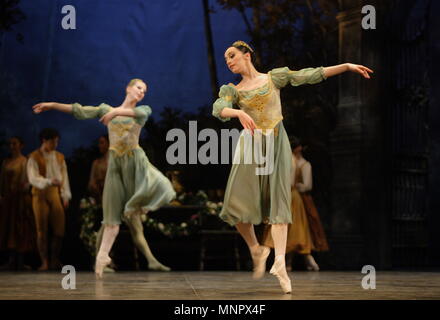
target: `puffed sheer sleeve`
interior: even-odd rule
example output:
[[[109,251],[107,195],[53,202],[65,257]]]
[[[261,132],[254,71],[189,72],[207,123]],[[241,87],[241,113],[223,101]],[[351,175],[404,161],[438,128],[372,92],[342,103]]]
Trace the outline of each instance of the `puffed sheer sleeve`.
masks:
[[[229,85],[224,85],[220,88],[219,97],[215,102],[213,105],[213,110],[212,115],[217,118],[224,122],[230,120],[230,118],[223,117],[222,118],[221,113],[224,108],[233,108],[234,104],[237,104],[237,99],[238,101],[236,89]]]
[[[143,106],[139,106],[134,109],[135,117],[137,123],[142,126],[145,124],[148,119],[148,118],[152,112],[152,109],[147,105],[141,105]]]
[[[305,84],[315,84],[327,79],[324,72],[324,67],[312,68],[307,68],[296,71],[292,71],[288,67],[278,68],[269,71],[272,81],[278,89],[285,87],[289,83],[293,86],[299,86]]]
[[[75,118],[80,120],[96,118],[99,118],[103,116],[111,110],[111,107],[103,103],[96,107],[94,106],[83,106],[78,103],[74,103],[73,105],[72,103],[72,113]]]

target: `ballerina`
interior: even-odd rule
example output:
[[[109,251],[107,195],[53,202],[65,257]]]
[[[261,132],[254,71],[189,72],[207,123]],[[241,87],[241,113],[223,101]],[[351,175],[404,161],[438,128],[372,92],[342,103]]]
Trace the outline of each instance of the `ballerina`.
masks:
[[[105,182],[105,178],[108,166],[109,146],[109,139],[108,135],[99,136],[98,147],[101,154],[101,157],[93,161],[88,187],[89,191],[98,203],[102,205],[102,198]],[[155,271],[170,271],[170,268],[160,263],[152,253],[149,247],[147,240],[145,239],[143,225],[136,219],[123,219],[123,221],[128,227],[133,241],[138,250],[144,255],[148,262],[148,269]],[[96,236],[96,256],[98,253],[101,245],[102,237],[105,228],[102,224]],[[114,266],[109,266],[104,269],[104,272],[114,272]],[[109,255],[111,256],[111,251]]]
[[[112,107],[104,103],[97,107],[83,106],[77,103],[71,104],[65,104],[53,102],[45,102],[34,105],[33,109],[36,114],[50,110],[55,110],[71,114],[77,119],[83,119],[100,118],[100,122],[108,127],[110,144],[109,151],[108,167],[105,179],[103,195],[103,218],[104,230],[101,245],[96,258],[95,271],[97,278],[102,278],[104,268],[111,263],[109,253],[118,233],[122,218],[129,219],[134,232],[137,236],[135,243],[141,243],[145,249],[151,253],[142,231],[142,223],[140,215],[143,212],[154,211],[167,204],[175,198],[176,194],[169,180],[155,167],[151,163],[138,143],[141,130],[151,113],[151,108],[146,105],[136,107],[137,103],[143,99],[147,90],[147,85],[140,79],[132,79],[126,87],[126,98],[119,107]],[[156,265],[157,269],[163,269]]]
[[[233,163],[225,191],[224,203],[220,217],[229,224],[236,227],[248,246],[253,260],[254,268],[253,278],[258,279],[264,276],[266,268],[266,261],[271,249],[258,243],[253,226],[264,222],[271,224],[271,234],[274,242],[275,260],[270,272],[277,277],[284,293],[291,293],[291,282],[287,273],[285,259],[288,223],[292,223],[290,208],[291,196],[290,185],[292,153],[288,138],[282,122],[283,117],[281,112],[280,89],[290,83],[293,86],[318,83],[332,76],[349,71],[361,74],[365,78],[369,79],[371,70],[361,65],[347,63],[329,67],[307,68],[297,71],[292,71],[287,67],[273,69],[266,74],[257,71],[254,65],[255,57],[253,49],[244,41],[236,41],[224,52],[225,61],[230,71],[241,75],[242,79],[238,85],[230,84],[220,87],[219,97],[213,105],[213,115],[223,121],[227,121],[234,117],[238,118],[244,129],[240,139],[249,133],[253,135],[256,129],[261,129],[269,134],[258,135],[259,145],[263,148],[273,140],[273,171],[269,174],[256,176],[255,171],[258,165],[255,161],[251,164]],[[234,159],[244,156],[235,154]],[[236,152],[243,152],[237,147]],[[240,107],[237,111],[234,106]]]

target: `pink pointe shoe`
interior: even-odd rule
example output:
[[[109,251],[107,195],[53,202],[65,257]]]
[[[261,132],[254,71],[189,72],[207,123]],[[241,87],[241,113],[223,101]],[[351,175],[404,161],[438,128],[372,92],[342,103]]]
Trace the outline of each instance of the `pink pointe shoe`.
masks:
[[[285,294],[288,294],[292,292],[291,282],[289,278],[285,268],[285,264],[282,256],[279,257],[282,259],[275,258],[275,261],[270,271],[270,273],[278,278],[280,284],[282,289]]]
[[[260,246],[259,248],[259,252],[256,254],[252,256],[254,268],[253,269],[253,279],[260,279],[263,277],[266,270],[266,261],[270,252],[270,248],[265,246]]]
[[[95,274],[97,279],[102,279],[103,273],[105,268],[111,263],[111,259],[107,256],[108,257],[98,257],[96,258],[95,267]]]

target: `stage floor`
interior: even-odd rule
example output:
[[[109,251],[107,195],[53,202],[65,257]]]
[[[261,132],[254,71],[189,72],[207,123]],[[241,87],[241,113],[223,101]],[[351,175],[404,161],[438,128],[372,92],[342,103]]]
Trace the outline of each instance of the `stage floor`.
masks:
[[[363,274],[359,272],[290,272],[293,288],[291,296],[282,294],[277,279],[268,273],[263,279],[256,281],[252,280],[250,272],[222,272],[206,271],[204,272],[128,272],[104,273],[104,280],[95,280],[93,272],[76,272],[76,290],[65,290],[62,286],[62,280],[65,274],[50,272],[41,273],[35,272],[0,272],[0,300],[25,300],[29,299],[44,300],[105,300],[109,299],[136,300],[219,300],[307,300],[311,299],[318,300],[326,299],[335,300],[347,299],[352,300],[387,299],[440,299],[440,272],[410,272],[376,271],[376,289],[364,290],[361,285]]]

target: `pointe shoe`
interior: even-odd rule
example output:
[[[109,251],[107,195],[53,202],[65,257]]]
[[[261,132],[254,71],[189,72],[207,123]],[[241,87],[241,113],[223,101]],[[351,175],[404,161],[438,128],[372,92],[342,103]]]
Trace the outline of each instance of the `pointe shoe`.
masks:
[[[96,259],[95,266],[95,274],[97,279],[102,279],[103,273],[105,268],[111,263],[111,259],[108,257],[101,258],[97,257]]]
[[[285,294],[288,294],[292,292],[291,282],[289,278],[285,269],[284,263],[281,262],[281,263],[276,260],[270,271],[270,273],[278,278],[280,285],[282,289]]]
[[[161,271],[166,272],[171,271],[171,268],[168,267],[158,262],[157,263],[153,263],[148,265],[148,269],[152,271]]]
[[[254,268],[253,269],[253,279],[260,279],[263,277],[266,270],[266,262],[267,258],[270,253],[270,248],[265,246],[260,246],[259,250],[261,251],[256,255],[252,256]]]
[[[307,267],[306,267],[308,271],[318,271],[320,270],[318,265],[314,259],[312,255],[310,255],[306,257],[306,263]]]

